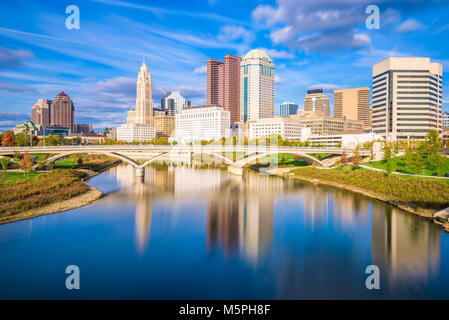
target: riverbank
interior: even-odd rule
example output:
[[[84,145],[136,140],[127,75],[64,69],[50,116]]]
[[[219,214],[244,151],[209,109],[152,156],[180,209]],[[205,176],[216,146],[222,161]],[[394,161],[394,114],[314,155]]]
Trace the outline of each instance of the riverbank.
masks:
[[[89,186],[84,182],[122,162],[120,160],[112,159],[106,159],[102,161],[96,161],[89,165],[85,164],[76,169],[59,169],[40,173],[31,179],[19,181],[10,181],[0,184],[0,201],[3,205],[0,209],[0,224],[8,223],[54,213],[75,209],[89,204],[97,200],[103,196],[103,193],[97,189]]]
[[[360,170],[355,170],[348,172],[344,172],[339,169],[322,170],[310,167],[304,167],[302,168],[280,168],[269,170],[269,173],[276,175],[310,182],[316,184],[326,185],[356,192],[372,198],[380,200],[391,204],[405,211],[418,215],[427,219],[431,219],[442,226],[449,233],[449,221],[435,220],[435,213],[449,207],[449,183],[437,181],[434,179],[422,179],[413,177],[393,175],[389,175],[379,172]]]

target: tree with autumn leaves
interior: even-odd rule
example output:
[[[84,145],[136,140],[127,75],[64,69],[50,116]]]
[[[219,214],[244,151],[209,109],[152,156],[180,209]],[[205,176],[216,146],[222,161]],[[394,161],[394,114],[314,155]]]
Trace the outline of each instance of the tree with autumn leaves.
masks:
[[[5,147],[14,147],[15,145],[15,139],[13,135],[9,132],[6,132],[3,137],[2,142],[2,146]]]

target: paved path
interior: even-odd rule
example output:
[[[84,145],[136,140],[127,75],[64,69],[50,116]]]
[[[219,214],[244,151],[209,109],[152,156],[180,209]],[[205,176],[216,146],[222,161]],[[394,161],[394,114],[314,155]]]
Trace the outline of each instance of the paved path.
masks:
[[[392,172],[392,174],[402,175],[409,176],[427,178],[445,179],[449,179],[449,177],[431,176],[421,175],[417,175],[404,173],[396,172]],[[375,171],[384,172],[386,173],[388,171],[381,169],[375,168],[370,166],[362,165],[360,165],[360,167],[371,170]]]

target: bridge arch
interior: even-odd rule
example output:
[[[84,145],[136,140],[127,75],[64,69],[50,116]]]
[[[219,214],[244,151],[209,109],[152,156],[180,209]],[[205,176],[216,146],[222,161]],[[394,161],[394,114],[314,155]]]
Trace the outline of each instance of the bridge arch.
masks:
[[[140,164],[132,159],[118,153],[114,152],[104,152],[100,151],[88,152],[72,151],[68,151],[70,152],[64,152],[53,156],[45,160],[45,163],[52,163],[57,160],[74,154],[100,154],[116,158],[128,163],[132,165],[137,168],[139,168]],[[37,168],[37,165],[33,166]]]
[[[208,151],[202,151],[200,152],[189,152],[188,154],[193,156],[195,155],[204,154],[209,155],[215,158],[222,160],[229,165],[236,166],[236,163],[235,163],[227,158],[220,155],[216,153]],[[145,167],[151,163],[158,158],[162,156],[170,154],[170,152],[166,152],[168,153],[163,153],[156,156],[150,159],[144,163],[141,167]]]
[[[260,158],[270,155],[279,154],[279,153],[288,154],[298,157],[310,164],[316,163],[317,164],[322,167],[327,167],[327,165],[321,161],[307,154],[298,152],[288,151],[268,151],[270,152],[253,153],[238,161],[237,161],[236,165],[239,167],[243,167],[252,162]]]

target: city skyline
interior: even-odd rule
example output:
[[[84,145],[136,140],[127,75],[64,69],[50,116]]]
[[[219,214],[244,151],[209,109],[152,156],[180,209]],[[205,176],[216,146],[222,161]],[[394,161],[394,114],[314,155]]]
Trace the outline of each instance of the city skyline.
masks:
[[[233,2],[213,1],[200,1],[190,4],[196,9],[194,14],[182,3],[173,2],[167,5],[157,1],[150,6],[141,1],[120,1],[98,0],[79,2],[82,27],[78,30],[66,30],[65,25],[65,5],[54,2],[32,3],[21,2],[6,4],[1,17],[14,16],[18,19],[1,19],[0,30],[0,131],[4,131],[30,118],[30,108],[39,99],[50,99],[62,90],[68,93],[76,106],[76,123],[91,123],[97,128],[118,126],[126,117],[126,112],[135,106],[135,74],[144,55],[156,84],[153,97],[157,108],[161,97],[169,91],[177,90],[195,105],[206,103],[207,88],[206,67],[207,58],[221,59],[226,54],[242,56],[251,49],[264,48],[276,66],[275,91],[275,115],[279,114],[279,105],[285,100],[301,104],[308,88],[322,87],[331,100],[331,114],[333,114],[333,90],[366,86],[371,88],[371,67],[390,56],[408,56],[427,57],[443,65],[443,79],[447,71],[448,62],[444,38],[449,29],[441,14],[447,11],[446,1],[440,2],[438,8],[431,7],[433,2],[417,1],[413,7],[400,2],[371,1],[379,5],[381,13],[380,30],[368,30],[365,26],[365,2],[359,1],[335,5],[325,2],[302,1],[292,9],[308,12],[305,22],[309,22],[306,29],[295,23],[284,10],[291,8],[293,1],[239,3],[243,10],[232,10]],[[346,18],[350,12],[352,19],[325,19],[316,13],[333,11]],[[446,85],[443,80],[443,111],[448,111]],[[177,20],[177,27],[169,22],[174,16]],[[306,20],[314,16],[316,21]],[[195,27],[191,21],[198,21]],[[335,40],[341,40],[337,46]]]

